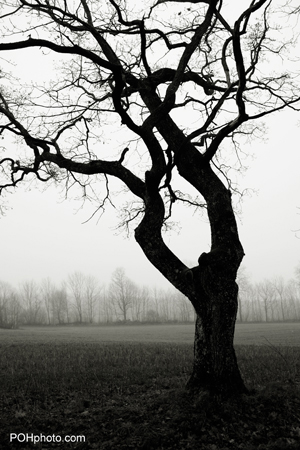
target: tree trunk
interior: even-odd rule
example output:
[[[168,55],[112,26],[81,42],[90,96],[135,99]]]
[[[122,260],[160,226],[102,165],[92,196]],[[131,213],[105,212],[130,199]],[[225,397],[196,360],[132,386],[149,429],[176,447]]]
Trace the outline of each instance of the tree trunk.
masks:
[[[194,357],[193,371],[187,386],[191,390],[206,391],[213,395],[220,395],[225,396],[236,395],[247,392],[239,370],[233,344],[235,324],[238,304],[238,286],[229,274],[214,272],[213,267],[209,265],[202,273],[198,283],[199,300],[195,306],[197,316],[195,328]]]
[[[145,212],[142,220],[135,231],[135,237],[150,262],[181,292],[190,300],[197,314],[195,341],[195,358],[193,372],[188,385],[190,389],[198,391],[207,391],[212,394],[229,395],[234,395],[247,392],[240,374],[233,345],[234,331],[238,305],[238,287],[235,281],[237,272],[244,255],[243,247],[240,242],[231,200],[231,193],[218,178],[209,165],[203,163],[201,154],[187,143],[176,157],[178,171],[180,175],[196,188],[206,201],[208,215],[211,231],[211,251],[200,255],[197,266],[188,269],[179,259],[164,243],[161,233],[165,212],[163,200],[152,182],[151,173],[146,177],[147,195],[145,199]]]

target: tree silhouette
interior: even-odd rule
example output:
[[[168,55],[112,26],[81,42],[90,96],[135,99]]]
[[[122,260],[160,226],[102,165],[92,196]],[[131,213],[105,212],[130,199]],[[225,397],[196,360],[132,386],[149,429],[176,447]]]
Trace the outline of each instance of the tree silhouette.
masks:
[[[43,65],[48,53],[60,55],[62,68],[48,84],[21,88],[9,73],[3,70],[0,102],[2,145],[7,153],[1,161],[2,191],[21,185],[33,177],[43,182],[65,183],[67,191],[75,184],[82,189],[82,198],[98,199],[99,210],[112,200],[111,178],[119,179],[128,191],[128,201],[124,207],[124,223],[135,226],[135,239],[151,263],[182,293],[189,298],[196,311],[195,355],[193,372],[188,385],[192,389],[229,394],[246,392],[236,360],[233,344],[234,328],[238,305],[236,275],[244,254],[239,238],[232,202],[233,186],[229,179],[228,168],[239,163],[242,138],[253,134],[259,126],[259,119],[288,107],[296,109],[299,99],[299,90],[296,77],[289,72],[288,51],[293,39],[289,32],[285,42],[277,23],[276,6],[272,0],[248,0],[243,11],[239,1],[234,8],[224,6],[222,0],[139,3],[125,0],[77,0],[70,2],[59,0],[10,0],[2,9],[1,19],[3,40],[0,46],[2,57],[35,48],[35,66]],[[163,239],[163,229],[180,204],[206,210],[211,230],[211,250],[200,255],[197,266],[189,268],[170,250]],[[9,135],[13,135],[17,141],[12,153]]]

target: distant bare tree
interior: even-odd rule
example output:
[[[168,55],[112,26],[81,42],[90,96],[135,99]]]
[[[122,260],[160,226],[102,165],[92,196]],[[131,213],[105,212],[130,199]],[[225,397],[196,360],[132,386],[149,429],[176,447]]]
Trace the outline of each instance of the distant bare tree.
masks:
[[[158,312],[153,309],[149,309],[148,311],[147,309],[144,319],[147,322],[153,323],[157,323],[161,321],[160,317]]]
[[[126,322],[128,318],[128,314],[133,304],[133,300],[136,294],[136,286],[125,274],[124,268],[119,267],[113,272],[110,285],[109,291],[109,295],[115,307],[117,314]]]
[[[263,310],[263,306],[259,292],[259,287],[260,289],[259,283],[256,283],[256,284],[252,286],[252,295],[251,308],[251,312],[252,320],[256,322],[265,321],[265,314]]]
[[[68,296],[66,288],[63,287],[59,289],[56,288],[52,293],[52,300],[51,298],[53,309],[53,315],[55,322],[55,323],[62,324],[66,322],[66,321],[69,322],[68,317]]]
[[[271,281],[274,288],[277,302],[277,306],[279,315],[279,319],[284,320],[286,320],[286,315],[287,317],[288,311],[286,301],[286,287],[284,279],[281,277],[277,277]]]
[[[150,301],[150,292],[149,288],[150,287],[144,286],[140,289],[139,288],[138,299],[139,307],[138,318],[139,316],[138,320],[143,320],[144,315],[145,317],[146,312],[148,309]]]
[[[265,316],[265,321],[268,322],[274,319],[274,307],[275,291],[274,287],[270,281],[268,280],[264,280],[264,281],[257,284],[257,291],[262,303]],[[271,312],[271,317],[270,314],[270,310]]]
[[[32,279],[31,281],[27,281],[22,284],[21,289],[21,295],[23,307],[23,313],[27,324],[36,324],[41,321],[41,317],[39,317],[41,312],[41,301],[39,289],[36,283]]]
[[[0,327],[9,328],[14,328],[18,327],[19,323],[20,316],[21,310],[20,303],[18,297],[16,293],[8,283],[0,281]]]
[[[99,313],[99,322],[110,323],[115,319],[115,309],[113,304],[110,300],[109,290],[107,291],[105,287],[101,292],[100,298]]]
[[[55,287],[52,281],[48,278],[44,280],[43,280],[41,284],[41,297],[44,302],[45,307],[47,316],[47,320],[49,325],[54,322],[53,321],[53,294],[55,290]]]
[[[162,301],[163,293],[161,289],[157,289],[157,287],[155,287],[152,289],[151,302],[151,309],[155,311],[156,315],[156,317],[160,317],[160,305]]]
[[[137,321],[141,321],[144,308],[147,301],[147,295],[149,295],[149,291],[146,288],[135,285],[135,292],[133,293],[131,310],[131,314],[132,320]],[[149,296],[148,299],[149,301]]]
[[[73,274],[69,275],[68,280],[68,285],[70,289],[73,299],[73,303],[72,305],[76,316],[76,320],[80,323],[82,323],[84,319],[84,310],[85,306],[84,305],[85,283],[85,276],[80,272],[74,272]]]
[[[4,327],[8,323],[7,312],[8,308],[10,291],[10,287],[7,283],[3,282],[0,282],[0,327]]]
[[[300,286],[298,282],[296,280],[292,279],[287,283],[286,290],[287,308],[289,315],[289,319],[299,321],[300,319]]]
[[[13,290],[12,290],[10,295],[10,299],[9,304],[7,316],[8,318],[8,322],[11,328],[17,328],[19,325],[22,311],[18,294]]]
[[[86,277],[85,278],[85,288],[84,292],[85,294],[86,310],[87,318],[88,322],[92,323],[95,319],[96,315],[96,305],[97,305],[99,301],[99,297],[101,289],[98,282],[96,278],[92,276],[88,276]]]
[[[167,322],[175,319],[176,314],[175,310],[176,306],[176,302],[174,302],[174,299],[171,293],[171,289],[162,291],[161,292],[159,307],[159,311],[160,317],[162,321]]]

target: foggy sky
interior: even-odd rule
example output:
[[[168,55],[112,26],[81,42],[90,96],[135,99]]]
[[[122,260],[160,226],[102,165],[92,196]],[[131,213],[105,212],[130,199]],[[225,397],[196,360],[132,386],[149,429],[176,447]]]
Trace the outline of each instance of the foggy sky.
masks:
[[[2,243],[2,269],[0,279],[16,285],[21,282],[34,279],[38,282],[48,277],[58,284],[75,271],[96,276],[100,283],[109,283],[111,274],[116,267],[124,267],[128,276],[141,285],[168,287],[168,283],[150,264],[136,243],[133,235],[120,234],[116,229],[118,222],[117,213],[111,208],[98,222],[96,218],[84,224],[93,210],[88,205],[80,210],[81,203],[74,201],[63,201],[59,190],[51,188],[43,192],[32,188],[27,191],[18,190],[13,194],[6,197],[10,208],[0,220]],[[282,113],[270,121],[266,142],[253,141],[248,150],[254,153],[255,159],[249,162],[249,168],[245,176],[238,175],[241,189],[250,188],[257,191],[250,196],[243,197],[242,213],[237,216],[240,237],[246,254],[243,263],[253,282],[278,276],[288,279],[294,277],[294,269],[300,262],[300,232],[296,232],[300,227],[300,179],[299,175],[300,159],[298,145],[300,129],[297,125],[297,116],[290,113]],[[177,227],[165,236],[166,241],[174,252],[188,264],[193,265],[201,253],[209,250],[210,240],[209,226],[206,219],[199,216],[193,216],[192,211],[185,209],[181,217],[181,229]]]
[[[62,201],[62,196],[58,190],[51,188],[43,192],[30,186],[26,189],[17,189],[14,194],[5,196],[9,206],[5,216],[0,218],[2,269],[0,279],[16,286],[26,280],[34,280],[38,282],[48,277],[58,284],[75,271],[96,276],[100,283],[108,283],[111,275],[116,267],[124,267],[128,276],[141,285],[169,286],[168,282],[152,267],[134,240],[133,236],[120,235],[116,230],[118,223],[117,213],[112,208],[107,210],[107,214],[97,222],[97,217],[84,224],[94,210],[87,205],[80,210],[81,202]],[[239,174],[234,175],[239,183],[240,189],[250,188],[257,192],[243,198],[242,213],[237,216],[240,237],[246,254],[243,263],[253,282],[278,276],[288,279],[294,277],[294,269],[300,261],[300,229],[300,187],[299,114],[287,112],[274,115],[267,125],[266,142],[256,140],[242,150],[254,154],[254,159],[249,158],[247,162],[249,169],[245,175]],[[191,210],[185,209],[179,218],[181,223],[181,228],[175,227],[173,233],[168,233],[164,238],[173,251],[188,265],[195,265],[200,254],[210,248],[210,232],[207,220],[199,215],[193,215]],[[37,71],[33,55],[31,64],[27,64],[35,50],[20,52],[21,63],[16,67],[28,81]],[[45,77],[48,72],[47,65],[38,65],[38,76]],[[15,62],[17,57],[14,52]]]

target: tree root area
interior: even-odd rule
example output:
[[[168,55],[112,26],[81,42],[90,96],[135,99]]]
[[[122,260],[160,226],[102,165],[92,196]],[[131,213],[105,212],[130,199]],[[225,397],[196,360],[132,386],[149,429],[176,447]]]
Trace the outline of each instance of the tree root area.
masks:
[[[101,389],[101,385],[94,390],[62,392],[58,390],[53,392],[51,396],[34,396],[29,393],[18,398],[8,391],[1,399],[0,449],[88,449],[115,450],[119,449],[170,450],[226,450],[230,449],[263,450],[300,449],[300,390],[298,385],[289,383],[274,384],[241,397],[225,401],[205,394],[191,395],[186,390],[175,388],[169,378],[158,386],[128,386],[124,389],[110,388]],[[32,441],[17,442],[16,439],[10,441],[11,432],[19,435],[22,440],[27,433],[38,436],[61,436],[62,442],[41,441],[34,445]],[[84,436],[85,442],[63,442],[64,437],[69,435],[76,436]]]

